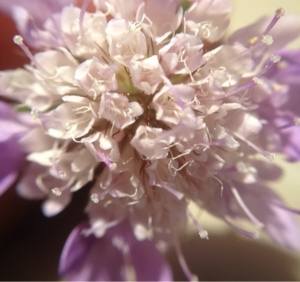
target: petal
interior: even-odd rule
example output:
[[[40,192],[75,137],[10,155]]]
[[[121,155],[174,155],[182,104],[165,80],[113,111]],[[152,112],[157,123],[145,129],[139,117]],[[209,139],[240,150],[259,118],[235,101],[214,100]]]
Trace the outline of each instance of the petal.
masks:
[[[131,252],[133,264],[136,271],[136,275],[137,281],[173,281],[172,272],[166,260],[160,253],[156,248],[153,242],[148,241],[144,241],[136,244],[131,247]]]
[[[10,140],[6,142],[0,142],[0,156],[1,154],[0,161],[0,195],[6,191],[15,180],[17,178],[19,169],[22,164],[23,158],[23,154],[20,150],[16,140]]]
[[[232,10],[232,6],[231,1],[227,0],[214,0],[216,1],[204,0],[199,1],[193,0],[190,8],[186,11],[185,18],[186,18],[188,27],[192,29],[192,34],[196,30],[199,37],[206,41],[211,42],[215,42],[219,40],[223,35],[229,24],[229,14]],[[198,27],[200,23],[201,28]]]
[[[158,41],[159,40],[164,39],[165,35],[169,35],[171,33],[176,31],[180,24],[182,20],[183,12],[182,8],[180,5],[181,0],[152,0],[150,1],[144,1],[144,5],[142,4],[137,12],[137,17],[136,15],[137,21],[141,21],[145,13],[150,20],[151,20],[152,24],[151,28]],[[161,37],[161,39],[157,38]]]
[[[71,201],[71,195],[69,191],[65,191],[59,196],[55,196],[54,194],[50,194],[50,195],[47,200],[43,203],[42,208],[43,212],[45,216],[50,217],[54,216],[61,212]]]
[[[7,174],[2,177],[0,177],[0,196],[13,184],[16,179],[18,175],[17,171],[12,171],[11,173]]]
[[[97,238],[93,235],[87,235],[84,231],[90,231],[88,223],[83,223],[74,229],[67,240],[61,256],[59,268],[59,273],[64,276],[67,280],[98,281],[122,281],[129,278],[125,273],[133,267],[135,276],[137,281],[168,281],[172,280],[172,275],[170,269],[165,260],[156,248],[153,242],[147,241],[137,241],[130,226],[126,221],[116,226],[109,229],[102,238]],[[126,257],[127,249],[131,255]]]

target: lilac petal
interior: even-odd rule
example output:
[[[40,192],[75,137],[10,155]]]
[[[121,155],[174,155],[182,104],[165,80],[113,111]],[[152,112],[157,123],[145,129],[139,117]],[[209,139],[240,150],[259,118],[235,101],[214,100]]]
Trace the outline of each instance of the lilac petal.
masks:
[[[153,28],[155,36],[158,37],[162,36],[170,32],[175,32],[179,26],[181,22],[183,13],[182,9],[180,5],[181,0],[153,0],[149,1],[144,1],[145,5],[144,10],[141,8],[137,15],[137,20],[141,20],[144,12],[153,24]],[[166,17],[168,20],[166,23]]]
[[[154,246],[153,242],[148,241],[144,241],[137,244],[133,245],[131,249],[132,259],[134,267],[136,271],[137,281],[172,281],[173,279],[171,270],[165,259]]]
[[[0,101],[0,119],[10,119],[14,117],[14,114],[12,109],[9,105],[5,103]]]
[[[273,72],[271,76],[271,78],[282,84],[296,85],[300,85],[299,75],[300,77],[300,50],[284,50],[279,52],[278,51],[278,55],[281,57],[281,61],[282,63],[283,61],[284,67],[277,66],[273,68]],[[299,90],[298,93],[299,95]]]
[[[300,130],[299,126],[294,126],[284,131],[288,131],[283,136],[282,134],[283,144],[282,152],[286,154],[288,161],[292,162],[300,160],[300,146],[299,142],[300,138]]]
[[[8,104],[1,102],[0,103],[0,133],[1,131],[0,138],[0,142],[3,142],[8,140],[13,137],[18,137],[23,133],[27,131],[28,127],[28,126],[23,123],[22,118],[21,116],[18,116]],[[26,117],[25,119],[25,124],[26,122]]]
[[[292,162],[299,161],[300,159],[300,142],[299,144],[300,136],[300,128],[296,123],[293,127],[292,125],[289,127],[284,129],[280,129],[280,125],[288,124],[290,122],[285,118],[277,118],[273,120],[275,126],[279,128],[278,133],[280,135],[281,139],[281,143],[280,152],[285,154],[287,158],[288,161]]]
[[[281,57],[281,59],[289,63],[289,64],[296,65],[300,66],[300,50],[287,50],[285,49],[278,52],[278,53]]]
[[[0,138],[0,142],[3,142],[8,140],[14,136],[18,135],[25,132],[27,129],[27,127],[21,124],[11,120],[1,120],[0,118],[0,131],[1,133]]]
[[[98,239],[92,235],[86,236],[81,232],[89,227],[88,223],[83,223],[74,229],[67,240],[61,256],[59,268],[59,273],[70,281],[96,281],[125,280],[121,274],[121,269],[123,262],[123,258],[121,253],[111,245],[110,238],[105,237],[100,239]]]
[[[18,171],[22,163],[23,157],[23,155],[18,146],[17,141],[13,139],[6,142],[1,142],[0,145],[0,156],[1,154],[0,163],[0,195],[4,193],[16,179],[18,174]]]
[[[75,228],[70,235],[64,247],[60,260],[59,273],[64,276],[67,280],[100,281],[121,281],[126,279],[125,268],[128,267],[125,261],[124,251],[122,251],[122,246],[128,246],[131,260],[131,266],[134,268],[137,281],[141,281],[150,280],[154,281],[163,280],[172,280],[172,275],[170,269],[162,256],[155,247],[154,243],[149,241],[137,241],[128,223],[124,222],[109,229],[102,238],[97,238],[93,235],[86,235],[81,232],[90,228],[88,224],[84,223]],[[121,244],[116,244],[117,241]]]

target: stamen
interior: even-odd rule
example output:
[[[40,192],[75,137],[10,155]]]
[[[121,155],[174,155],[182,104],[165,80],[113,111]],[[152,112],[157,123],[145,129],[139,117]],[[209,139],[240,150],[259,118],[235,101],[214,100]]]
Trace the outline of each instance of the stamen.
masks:
[[[281,56],[274,54],[272,56],[271,54],[269,61],[267,61],[267,62],[264,66],[262,70],[259,74],[262,75],[270,68],[275,64],[279,62],[280,62],[281,58]]]
[[[208,232],[200,226],[200,225],[196,219],[193,215],[189,210],[188,208],[186,211],[186,212],[188,216],[192,221],[194,225],[197,229],[201,239],[208,239],[206,240],[210,239],[208,237]]]
[[[29,50],[27,46],[25,45],[23,41],[23,37],[19,35],[15,35],[13,38],[14,43],[18,45],[32,62],[36,63],[35,60],[34,56],[32,54]]]
[[[51,190],[52,193],[56,196],[61,196],[62,192],[70,188],[70,187],[73,183],[75,179],[73,176],[72,178],[70,178],[68,182],[64,185],[63,186],[58,188],[59,187],[56,187],[52,189]]]
[[[273,162],[275,158],[275,153],[271,153],[264,151],[257,146],[253,143],[245,138],[241,135],[237,133],[233,134],[238,138],[240,139],[255,150],[256,151],[265,157],[270,161]]]
[[[242,199],[236,188],[232,187],[231,190],[235,198],[240,206],[247,216],[253,223],[257,228],[262,229],[260,228],[264,227],[264,224],[259,221],[252,213],[248,208]]]
[[[172,188],[166,183],[165,182],[163,186],[160,187],[165,189],[173,195],[179,200],[181,200],[184,196],[184,194]]]
[[[212,100],[220,100],[236,94],[243,91],[248,90],[257,85],[261,85],[262,83],[262,82],[259,78],[255,77],[252,80],[244,85],[240,86],[233,90],[228,92],[223,95],[221,95],[218,97],[213,97]]]
[[[260,235],[259,237],[259,233],[258,231],[252,232],[245,230],[233,224],[229,221],[226,219],[224,219],[227,224],[232,228],[236,230],[236,231],[249,238],[254,239],[259,239]]]
[[[300,118],[294,118],[293,120],[289,121],[285,124],[277,127],[277,129],[282,130],[295,126],[299,126],[300,124]]]
[[[50,75],[36,60],[34,56],[32,54],[29,49],[24,43],[23,41],[23,37],[19,35],[15,35],[13,38],[14,43],[18,45],[26,55],[34,64],[39,70],[43,72],[47,75]]]
[[[108,167],[112,166],[111,165],[111,163],[107,158],[101,151],[97,151],[97,153],[99,156],[103,161],[106,165]]]
[[[269,24],[266,29],[263,33],[263,35],[265,35],[269,33],[281,17],[284,16],[285,12],[286,11],[282,8],[276,10],[275,15],[272,20]]]
[[[189,280],[190,281],[198,281],[198,277],[194,274],[191,271],[188,266],[184,256],[178,239],[176,235],[176,231],[174,230],[172,230],[172,234],[173,234],[175,248],[177,255],[178,260],[181,267],[185,275]],[[173,224],[172,225],[172,229],[174,229]],[[171,220],[172,222],[172,219]]]
[[[253,77],[253,79],[252,79],[255,84],[260,86],[263,85],[262,79],[261,81],[258,77]]]

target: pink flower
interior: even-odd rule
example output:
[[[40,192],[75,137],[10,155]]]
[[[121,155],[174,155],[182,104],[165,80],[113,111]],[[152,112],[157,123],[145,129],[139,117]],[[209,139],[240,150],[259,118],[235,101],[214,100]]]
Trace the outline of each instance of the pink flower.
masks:
[[[235,33],[223,44],[219,43],[229,23],[230,4],[228,0],[183,1],[173,0],[114,0],[92,1],[93,9],[86,11],[90,1],[85,0],[81,8],[71,5],[71,1],[40,1],[45,7],[45,18],[40,16],[36,1],[16,1],[10,2],[0,1],[0,7],[13,15],[21,34],[13,38],[32,62],[23,69],[0,72],[0,90],[2,95],[20,103],[24,109],[32,112],[34,127],[20,139],[20,146],[29,164],[17,187],[19,193],[28,198],[44,198],[43,211],[47,216],[56,215],[70,203],[73,193],[91,182],[90,201],[85,209],[90,222],[75,229],[68,240],[62,256],[60,272],[69,279],[122,279],[135,277],[139,280],[171,278],[167,267],[155,246],[160,246],[160,250],[175,247],[182,268],[189,280],[194,279],[181,252],[177,231],[191,221],[202,238],[208,238],[208,232],[204,230],[189,210],[189,203],[193,202],[222,219],[239,232],[253,238],[263,229],[278,243],[291,248],[299,248],[299,231],[293,215],[299,212],[288,207],[265,184],[266,177],[255,160],[258,154],[264,157],[266,164],[274,159],[274,152],[283,152],[290,156],[298,133],[281,134],[282,119],[292,116],[298,119],[299,112],[291,111],[293,115],[285,115],[291,106],[287,104],[282,108],[286,92],[295,81],[295,66],[286,55],[286,64],[280,65],[279,50],[300,34],[299,17],[284,14],[282,9],[277,10],[273,18],[265,18]],[[253,226],[245,231],[241,226],[241,220],[246,220]],[[162,263],[150,265],[146,259],[148,255]],[[32,54],[26,44],[39,49]],[[100,253],[111,259],[106,261]]]

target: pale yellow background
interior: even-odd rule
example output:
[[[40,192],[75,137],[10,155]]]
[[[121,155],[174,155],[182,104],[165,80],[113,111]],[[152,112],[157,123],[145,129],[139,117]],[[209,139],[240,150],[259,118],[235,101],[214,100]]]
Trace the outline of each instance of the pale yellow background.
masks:
[[[236,30],[241,27],[252,23],[259,18],[265,15],[274,13],[275,10],[279,8],[284,8],[286,11],[286,13],[291,13],[300,15],[300,0],[240,0],[232,0],[233,5],[234,9],[233,10],[231,23],[229,27],[228,32],[230,33]],[[300,38],[289,47],[294,48],[300,48]]]

